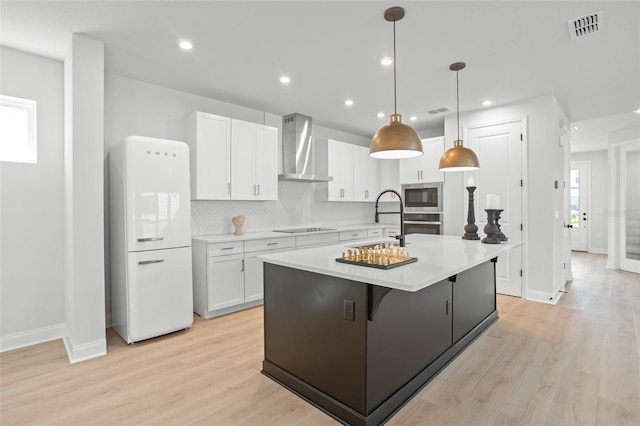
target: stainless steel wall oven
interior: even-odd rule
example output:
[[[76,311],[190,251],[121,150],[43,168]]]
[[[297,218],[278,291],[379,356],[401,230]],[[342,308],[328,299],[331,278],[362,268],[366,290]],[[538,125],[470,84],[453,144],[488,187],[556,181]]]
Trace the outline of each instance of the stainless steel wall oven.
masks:
[[[418,184],[406,184],[402,185],[402,193],[404,201],[404,230],[405,234],[421,233],[424,234],[442,234],[442,212],[443,208],[442,199],[443,196],[442,183],[420,183]]]

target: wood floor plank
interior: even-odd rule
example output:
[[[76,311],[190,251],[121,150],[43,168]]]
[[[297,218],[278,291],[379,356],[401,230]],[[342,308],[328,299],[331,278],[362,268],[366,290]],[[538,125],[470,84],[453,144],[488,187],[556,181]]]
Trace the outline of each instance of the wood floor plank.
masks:
[[[573,280],[556,306],[505,296],[498,296],[499,319],[397,413],[387,424],[395,426],[416,425],[581,425],[640,425],[640,275],[605,269],[606,256],[575,252],[572,258]],[[263,310],[259,307],[206,321],[197,316],[191,329],[129,346],[110,329],[107,334],[108,355],[70,366],[62,341],[49,342],[0,354],[0,425],[120,425],[327,426],[339,423],[260,373],[263,359]]]

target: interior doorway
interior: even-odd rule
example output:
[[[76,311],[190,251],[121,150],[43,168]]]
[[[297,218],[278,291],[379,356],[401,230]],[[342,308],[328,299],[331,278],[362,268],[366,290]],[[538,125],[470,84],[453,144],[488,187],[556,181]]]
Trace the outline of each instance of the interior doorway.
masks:
[[[581,161],[579,162],[571,162],[570,179],[570,207],[571,249],[574,251],[588,251],[589,247],[589,175],[590,165],[588,161]]]
[[[620,262],[620,268],[631,272],[640,273],[640,188],[637,183],[640,182],[640,143],[638,144],[632,144],[622,147],[620,151],[620,191],[619,195],[620,205],[620,251],[621,255]]]

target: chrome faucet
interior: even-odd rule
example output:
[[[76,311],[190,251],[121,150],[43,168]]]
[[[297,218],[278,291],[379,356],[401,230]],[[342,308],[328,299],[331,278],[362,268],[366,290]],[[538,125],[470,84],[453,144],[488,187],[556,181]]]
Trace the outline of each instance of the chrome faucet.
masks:
[[[395,238],[399,240],[400,247],[405,247],[404,221],[403,212],[403,201],[399,193],[392,189],[388,189],[381,192],[378,196],[376,200],[375,209],[375,222],[379,224],[379,214],[399,214],[400,218],[400,235],[396,235]],[[384,194],[389,192],[395,193],[398,197],[400,202],[400,208],[399,212],[378,212],[378,204],[380,197]]]

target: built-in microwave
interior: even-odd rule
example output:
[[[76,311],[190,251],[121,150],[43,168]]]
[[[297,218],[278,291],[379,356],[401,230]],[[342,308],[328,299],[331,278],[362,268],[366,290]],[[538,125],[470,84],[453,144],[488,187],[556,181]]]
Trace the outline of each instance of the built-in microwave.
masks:
[[[442,183],[418,183],[416,184],[406,184],[402,185],[402,194],[404,202],[404,211],[407,212],[426,213],[431,212],[443,212],[442,195]]]

